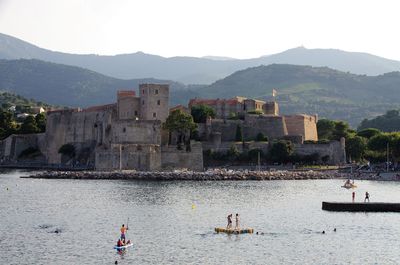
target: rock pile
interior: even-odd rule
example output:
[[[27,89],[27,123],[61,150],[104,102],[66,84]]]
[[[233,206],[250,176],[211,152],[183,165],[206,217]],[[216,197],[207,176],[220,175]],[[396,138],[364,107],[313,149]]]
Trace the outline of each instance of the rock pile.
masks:
[[[163,172],[150,172],[128,171],[98,172],[100,171],[82,171],[78,172],[70,171],[48,171],[34,175],[28,176],[28,178],[61,179],[112,179],[135,180],[165,181],[178,180],[203,181],[240,180],[295,180],[318,179],[348,178],[348,174],[340,173],[337,171],[257,171],[238,171],[218,169],[201,172],[185,171]]]

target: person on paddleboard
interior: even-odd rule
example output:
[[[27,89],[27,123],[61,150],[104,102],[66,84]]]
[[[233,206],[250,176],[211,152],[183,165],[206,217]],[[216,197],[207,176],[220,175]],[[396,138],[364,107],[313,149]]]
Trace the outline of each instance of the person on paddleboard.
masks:
[[[123,223],[120,230],[121,234],[121,240],[125,240],[125,236],[126,232],[128,229],[128,227],[125,227]]]

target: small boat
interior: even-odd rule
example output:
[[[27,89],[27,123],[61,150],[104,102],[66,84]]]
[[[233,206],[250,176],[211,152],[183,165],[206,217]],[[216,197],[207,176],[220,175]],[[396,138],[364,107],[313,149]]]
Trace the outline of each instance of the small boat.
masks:
[[[119,246],[114,246],[114,249],[119,250],[123,250],[133,246],[133,243],[129,243],[129,244],[123,246],[117,247]]]
[[[358,188],[356,187],[358,186],[352,183],[346,183],[342,186],[340,187],[348,189],[354,188]]]

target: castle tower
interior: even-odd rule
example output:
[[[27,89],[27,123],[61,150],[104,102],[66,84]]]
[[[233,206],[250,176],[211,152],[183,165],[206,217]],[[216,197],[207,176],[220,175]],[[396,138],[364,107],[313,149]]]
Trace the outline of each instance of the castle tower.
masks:
[[[169,115],[169,84],[139,84],[140,106],[140,119],[145,120],[161,120],[163,123]]]
[[[117,101],[118,117],[120,120],[127,119],[133,119],[139,117],[140,100],[139,99],[136,95],[135,91],[131,90],[132,91],[129,90],[125,91],[118,91],[117,94]]]
[[[279,114],[279,108],[278,103],[274,101],[269,101],[271,102],[266,102],[263,106],[263,108],[264,114],[278,116]]]

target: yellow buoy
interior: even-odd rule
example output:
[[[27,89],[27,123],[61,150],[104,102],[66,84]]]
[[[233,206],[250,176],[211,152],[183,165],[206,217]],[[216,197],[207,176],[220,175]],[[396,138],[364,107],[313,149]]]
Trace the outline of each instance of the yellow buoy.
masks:
[[[195,209],[196,208],[195,204],[192,204],[192,209]]]

